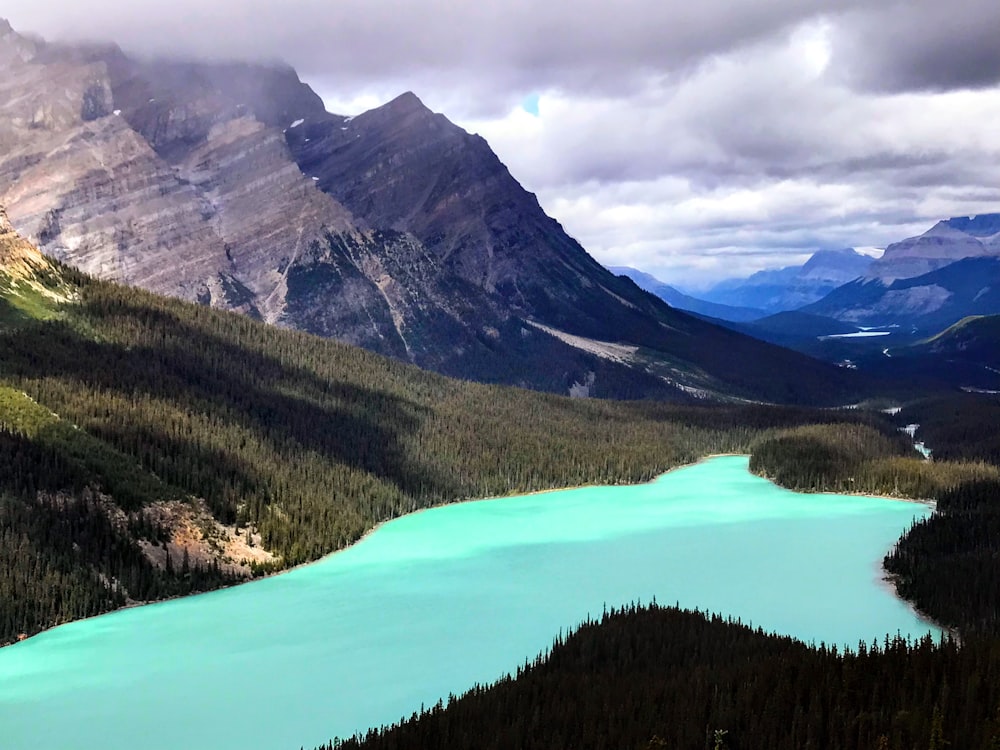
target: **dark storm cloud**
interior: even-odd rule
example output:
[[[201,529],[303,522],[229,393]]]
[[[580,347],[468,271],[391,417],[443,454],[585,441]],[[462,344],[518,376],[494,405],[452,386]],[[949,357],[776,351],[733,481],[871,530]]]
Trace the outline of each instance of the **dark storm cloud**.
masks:
[[[649,74],[677,74],[708,58],[767,38],[807,19],[825,17],[834,24],[835,68],[858,85],[877,90],[937,90],[989,86],[1000,80],[1000,4],[994,0],[867,0],[847,0],[833,4],[819,0],[698,0],[549,1],[361,0],[175,0],[169,3],[101,0],[86,3],[9,0],[2,9],[17,27],[52,37],[115,40],[130,50],[162,55],[288,60],[305,76],[352,89],[381,82],[436,81],[471,92],[477,80],[487,102],[529,89],[557,88],[578,93],[627,91]]]
[[[824,9],[823,0],[777,0],[734,4],[728,0],[646,0],[539,2],[532,0],[482,0],[474,3],[449,0],[288,0],[181,0],[137,3],[124,0],[96,0],[86,3],[11,0],[3,8],[16,27],[54,37],[113,39],[129,50],[164,54],[288,60],[306,76],[339,79],[349,86],[392,79],[423,78],[427,72],[466,82],[479,78],[489,88],[559,87],[575,90],[622,90],[636,75],[675,70],[705,57],[763,37]]]
[[[1000,3],[995,0],[961,0],[957,3],[938,0],[908,0],[904,2],[873,3],[870,7],[845,14],[838,25],[836,37],[836,57],[852,81],[868,88],[883,91],[944,91],[957,89],[991,87],[1000,82],[1000,43],[997,38],[1000,27]]]

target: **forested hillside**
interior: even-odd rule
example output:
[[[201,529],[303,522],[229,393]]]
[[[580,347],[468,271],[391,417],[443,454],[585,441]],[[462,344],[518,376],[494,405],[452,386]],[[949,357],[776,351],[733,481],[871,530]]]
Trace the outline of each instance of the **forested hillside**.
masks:
[[[60,288],[60,295],[0,294],[0,422],[9,458],[0,469],[0,487],[6,495],[3,553],[9,561],[0,593],[0,643],[66,620],[137,601],[202,589],[317,558],[354,541],[379,522],[422,507],[455,500],[582,484],[644,481],[669,468],[713,452],[745,452],[767,430],[818,421],[881,421],[878,416],[749,405],[716,407],[575,400],[521,390],[451,380],[344,344],[271,327],[244,317],[90,279],[60,266],[46,266],[44,275]]]
[[[897,639],[859,645],[855,653],[839,654],[836,649],[811,647],[787,637],[768,635],[733,621],[655,605],[607,612],[598,622],[587,622],[567,638],[556,640],[551,652],[490,687],[476,687],[461,697],[433,707],[396,726],[343,742],[335,741],[318,750],[375,750],[496,749],[557,750],[610,748],[720,750],[901,750],[959,748],[966,750],[991,750],[1000,744],[1000,644],[993,641],[907,643]]]

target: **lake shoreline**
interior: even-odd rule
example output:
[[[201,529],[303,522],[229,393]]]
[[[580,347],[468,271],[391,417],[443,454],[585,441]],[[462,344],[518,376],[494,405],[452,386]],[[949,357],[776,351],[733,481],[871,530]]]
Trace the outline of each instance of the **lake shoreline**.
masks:
[[[717,458],[751,458],[749,453],[712,453],[700,457],[695,460],[673,466],[645,481],[614,484],[597,484],[593,483],[550,488],[477,498],[466,498],[444,502],[413,510],[395,517],[378,522],[350,544],[327,553],[313,560],[294,565],[259,576],[233,582],[213,589],[146,601],[130,600],[124,605],[98,614],[59,623],[46,628],[28,637],[0,645],[0,649],[26,642],[61,627],[102,617],[118,612],[207,595],[270,579],[310,566],[316,565],[347,551],[360,544],[387,524],[406,517],[446,507],[469,503],[492,502],[518,497],[526,497],[575,490],[608,487],[640,486],[654,483],[670,473],[699,465]],[[936,507],[935,501],[855,492],[837,492],[831,491],[813,492],[791,489],[778,484],[771,478],[750,472],[748,467],[748,473],[767,481],[784,490],[806,495],[837,495],[862,497],[872,499],[908,502]],[[880,561],[881,579],[893,596],[909,606],[922,620],[950,634],[951,630],[937,623],[915,608],[912,603],[900,596],[891,582],[891,576]]]
[[[566,633],[611,607],[647,601],[737,620],[776,636],[841,650],[900,632],[912,640],[940,633],[920,620],[879,582],[878,561],[914,516],[927,516],[927,507],[870,501],[860,497],[804,497],[749,474],[746,455],[735,455],[672,471],[656,482],[551,494],[546,497],[513,496],[505,503],[482,503],[402,521],[347,555],[294,575],[211,598],[134,611],[54,632],[24,648],[0,653],[0,720],[11,750],[96,746],[127,750],[135,736],[149,735],[150,748],[164,750],[193,743],[234,750],[319,743],[325,736],[349,736],[408,716],[415,708],[502,678],[549,647],[558,632]],[[162,724],[162,715],[184,715],[186,721]]]
[[[938,629],[943,634],[950,638],[960,641],[960,634],[954,629],[936,620],[916,606],[913,602],[902,597],[898,593],[895,582],[899,580],[899,576],[889,572],[884,568],[884,561],[878,564],[878,580],[879,586],[905,604],[916,617],[923,622]]]
[[[340,548],[331,551],[315,559],[261,575],[240,580],[212,589],[150,600],[129,600],[123,605],[98,614],[57,623],[27,637],[10,642],[0,644],[1,649],[29,641],[58,628],[75,623],[83,622],[122,611],[202,596],[262,581],[289,573],[303,568],[321,563],[360,544],[384,526],[402,518],[441,508],[468,503],[497,501],[515,497],[539,495],[570,490],[603,487],[637,486],[654,482],[669,473],[679,469],[696,465],[714,458],[744,456],[748,454],[732,453],[719,453],[704,456],[690,462],[671,467],[644,482],[624,482],[620,484],[587,484],[558,487],[477,498],[466,498],[443,502],[416,509],[392,518],[380,521],[366,531],[354,541]]]

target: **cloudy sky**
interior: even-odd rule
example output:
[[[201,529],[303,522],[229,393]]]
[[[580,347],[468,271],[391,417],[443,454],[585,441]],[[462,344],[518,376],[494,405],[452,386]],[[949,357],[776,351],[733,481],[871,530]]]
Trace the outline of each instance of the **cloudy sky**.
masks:
[[[336,113],[355,114],[409,89],[468,130],[484,135],[513,173],[602,263],[637,266],[669,281],[695,287],[716,279],[801,261],[815,249],[850,246],[872,248],[924,231],[939,218],[1000,210],[1000,4],[994,0],[825,1],[815,0],[544,0],[173,0],[169,3],[101,0],[86,3],[7,0],[2,11],[16,28],[54,38],[114,39],[131,52],[290,61]]]

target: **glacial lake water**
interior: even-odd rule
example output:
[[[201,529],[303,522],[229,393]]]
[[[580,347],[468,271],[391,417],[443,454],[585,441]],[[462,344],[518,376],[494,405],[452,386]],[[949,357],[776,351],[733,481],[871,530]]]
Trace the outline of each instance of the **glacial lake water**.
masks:
[[[356,546],[309,566],[233,589],[132,609],[60,627],[0,651],[0,747],[4,750],[177,750],[294,750],[393,721],[441,698],[500,677],[550,645],[553,636],[611,605],[650,600],[721,612],[809,641],[854,645],[899,632],[919,637],[931,630],[882,580],[880,559],[912,521],[929,513],[925,505],[864,497],[795,494],[749,474],[745,457],[721,457],[676,470],[647,485],[586,488],[454,505],[411,515],[385,525]]]

